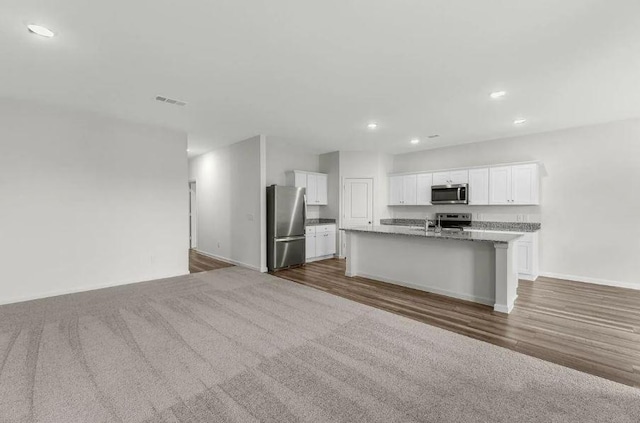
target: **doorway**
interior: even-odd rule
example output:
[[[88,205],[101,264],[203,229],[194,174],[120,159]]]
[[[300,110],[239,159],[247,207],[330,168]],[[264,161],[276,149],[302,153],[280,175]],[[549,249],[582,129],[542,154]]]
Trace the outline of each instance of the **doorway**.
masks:
[[[341,226],[346,227],[373,225],[373,207],[374,203],[373,194],[373,178],[345,178],[343,181],[343,209]],[[344,257],[345,242],[344,231],[340,231],[340,256]]]
[[[190,249],[197,249],[197,198],[196,181],[189,181],[189,227]]]

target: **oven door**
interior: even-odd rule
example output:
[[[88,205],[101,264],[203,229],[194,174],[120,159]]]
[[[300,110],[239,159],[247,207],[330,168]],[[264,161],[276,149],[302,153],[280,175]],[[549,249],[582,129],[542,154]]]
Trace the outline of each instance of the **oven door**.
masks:
[[[468,184],[460,184],[458,185],[444,185],[432,186],[432,193],[431,204],[468,204]]]

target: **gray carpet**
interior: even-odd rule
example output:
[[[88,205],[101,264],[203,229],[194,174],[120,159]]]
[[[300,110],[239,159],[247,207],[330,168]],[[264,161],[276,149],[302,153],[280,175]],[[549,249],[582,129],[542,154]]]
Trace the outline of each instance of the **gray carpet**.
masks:
[[[189,276],[101,290],[0,307],[0,422],[249,422],[253,421],[436,422],[640,422],[640,390],[565,368],[267,275],[236,267]]]

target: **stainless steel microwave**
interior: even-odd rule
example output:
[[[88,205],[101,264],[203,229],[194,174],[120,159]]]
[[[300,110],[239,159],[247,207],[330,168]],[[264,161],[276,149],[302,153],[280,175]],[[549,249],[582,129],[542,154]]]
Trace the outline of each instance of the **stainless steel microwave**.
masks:
[[[468,184],[457,184],[455,185],[436,185],[431,187],[431,204],[468,204]]]

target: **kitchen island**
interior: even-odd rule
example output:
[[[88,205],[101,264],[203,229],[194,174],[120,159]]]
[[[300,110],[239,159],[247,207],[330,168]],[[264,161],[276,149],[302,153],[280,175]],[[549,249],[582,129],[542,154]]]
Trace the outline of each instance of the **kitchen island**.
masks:
[[[346,277],[360,276],[493,306],[496,312],[510,313],[515,302],[518,281],[515,243],[522,235],[516,234],[448,231],[440,233],[420,229],[392,226],[364,226],[340,229],[346,232],[346,254],[347,260]]]

